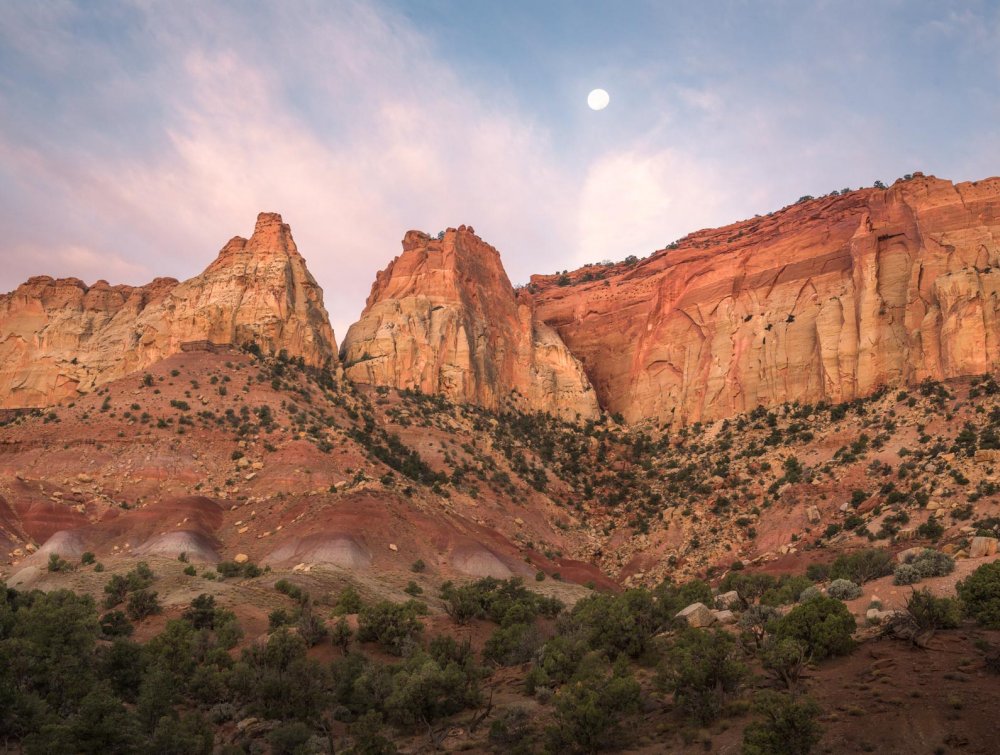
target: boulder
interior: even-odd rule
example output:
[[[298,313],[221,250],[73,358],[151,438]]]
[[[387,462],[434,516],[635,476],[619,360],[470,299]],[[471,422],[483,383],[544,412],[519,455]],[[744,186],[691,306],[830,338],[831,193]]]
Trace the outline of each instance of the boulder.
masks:
[[[970,558],[980,558],[995,554],[997,550],[998,539],[994,537],[978,536],[972,539],[970,546],[969,554]]]
[[[736,615],[730,610],[718,610],[713,612],[715,622],[721,625],[730,625],[736,623],[737,619]]]
[[[818,524],[821,520],[821,515],[818,507],[814,506],[808,507],[806,512],[808,520],[811,524]]]
[[[715,596],[715,604],[718,609],[729,609],[740,605],[740,600],[737,591],[733,590]]]
[[[238,564],[242,564],[248,562],[249,558],[247,554],[243,553],[239,553],[233,558],[234,562]]]
[[[676,614],[675,618],[685,620],[689,626],[697,628],[707,627],[714,623],[716,619],[714,613],[702,603],[698,602],[688,606]]]

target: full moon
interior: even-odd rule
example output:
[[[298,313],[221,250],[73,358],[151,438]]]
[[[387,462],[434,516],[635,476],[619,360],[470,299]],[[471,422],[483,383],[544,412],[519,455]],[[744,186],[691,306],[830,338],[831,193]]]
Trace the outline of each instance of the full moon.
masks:
[[[608,106],[610,99],[608,92],[603,89],[598,88],[593,90],[588,94],[587,101],[588,105],[592,110],[597,111],[602,110]]]

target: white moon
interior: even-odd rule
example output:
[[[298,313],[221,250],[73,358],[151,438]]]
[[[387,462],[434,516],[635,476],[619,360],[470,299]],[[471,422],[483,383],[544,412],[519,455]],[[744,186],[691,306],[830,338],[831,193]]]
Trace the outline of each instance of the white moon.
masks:
[[[588,106],[594,111],[598,111],[602,110],[608,106],[610,99],[608,92],[603,89],[598,88],[593,90],[588,94],[587,101]]]

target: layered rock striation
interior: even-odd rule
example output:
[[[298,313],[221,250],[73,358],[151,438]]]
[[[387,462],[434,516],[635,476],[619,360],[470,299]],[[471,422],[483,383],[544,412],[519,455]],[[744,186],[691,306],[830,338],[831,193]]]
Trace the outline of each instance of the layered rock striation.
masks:
[[[90,287],[77,279],[32,278],[13,292],[0,297],[0,407],[46,406],[134,372],[196,343],[239,346],[255,341],[266,353],[283,350],[315,367],[336,361],[336,345],[320,289],[297,249],[289,228],[276,213],[260,213],[251,239],[235,237],[225,245],[214,262],[201,274],[184,282],[162,278],[142,287],[112,286],[101,280]]]
[[[531,295],[513,290],[496,250],[477,237],[472,228],[448,229],[440,240],[412,230],[403,239],[403,253],[378,275],[360,320],[350,328],[342,344],[341,357],[347,375],[356,382],[442,393],[454,400],[499,409],[509,400],[523,408],[548,411],[569,418],[595,416],[598,412],[597,397],[581,367],[555,331],[536,317]]]
[[[676,424],[727,417],[757,407],[787,402],[847,401],[880,388],[982,373],[1000,366],[1000,178],[957,184],[918,174],[887,189],[868,189],[798,203],[784,210],[718,229],[698,232],[641,261],[610,266],[589,266],[566,276],[533,276],[535,315],[553,327],[583,366],[604,408],[634,422],[648,419]]]

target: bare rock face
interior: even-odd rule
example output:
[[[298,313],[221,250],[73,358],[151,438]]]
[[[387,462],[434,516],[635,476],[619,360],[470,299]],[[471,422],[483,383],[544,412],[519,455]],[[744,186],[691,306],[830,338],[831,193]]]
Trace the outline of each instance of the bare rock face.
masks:
[[[336,344],[322,300],[322,292],[298,253],[289,228],[276,213],[261,213],[251,239],[236,237],[227,243],[217,258],[201,275],[180,283],[172,279],[158,279],[143,287],[111,286],[102,280],[90,287],[76,279],[32,278],[13,292],[0,297],[0,407],[25,407],[51,404],[138,370],[194,344],[239,346],[254,341],[266,352],[287,351],[292,357],[302,357],[308,365],[320,366],[336,360]]]
[[[349,328],[340,353],[347,375],[356,382],[442,393],[454,400],[498,408],[509,398],[524,408],[549,411],[567,418],[596,416],[598,409],[596,395],[581,367],[554,330],[536,318],[532,298],[525,292],[515,292],[502,266],[498,252],[475,235],[471,228],[448,229],[440,240],[414,230],[407,233],[403,241],[403,253],[378,275],[360,320]]]
[[[566,278],[533,276],[535,315],[554,328],[585,369],[604,408],[634,422],[646,419],[675,424],[715,419],[788,401],[847,401],[880,388],[982,373],[1000,366],[1000,178],[957,184],[917,174],[886,189],[868,189],[797,203],[781,211],[719,229],[701,231],[639,262],[582,268]]]

